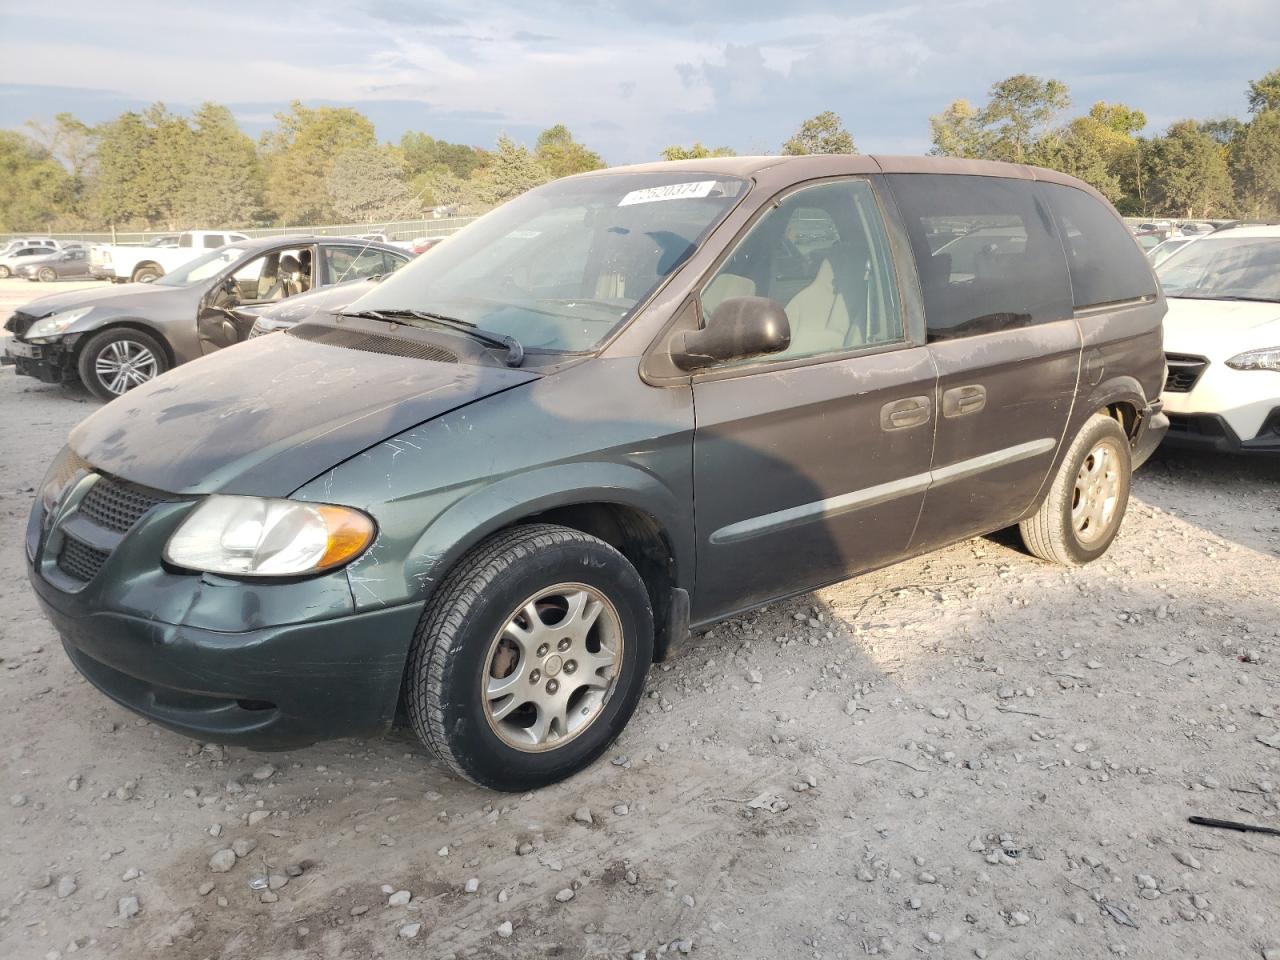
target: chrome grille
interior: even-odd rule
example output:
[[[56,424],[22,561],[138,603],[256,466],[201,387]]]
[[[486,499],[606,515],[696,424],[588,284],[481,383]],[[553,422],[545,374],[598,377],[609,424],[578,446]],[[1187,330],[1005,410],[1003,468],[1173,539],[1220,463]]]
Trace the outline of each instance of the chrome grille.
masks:
[[[1198,382],[1208,365],[1208,359],[1199,356],[1176,354],[1166,354],[1166,364],[1168,368],[1168,374],[1164,389],[1168,392],[1190,392]]]
[[[94,548],[70,536],[65,536],[57,561],[58,567],[67,575],[77,580],[88,582],[94,578],[110,554]]]
[[[108,476],[102,476],[93,485],[78,506],[78,512],[102,527],[120,533],[126,533],[146,512],[159,503],[166,502],[172,498],[162,493]]]

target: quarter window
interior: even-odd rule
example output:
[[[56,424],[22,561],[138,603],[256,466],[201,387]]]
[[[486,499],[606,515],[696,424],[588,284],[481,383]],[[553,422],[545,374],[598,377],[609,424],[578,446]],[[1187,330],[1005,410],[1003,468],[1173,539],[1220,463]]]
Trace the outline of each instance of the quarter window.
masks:
[[[377,249],[341,246],[325,248],[329,282],[336,283],[386,274],[392,272],[400,262]]]
[[[1149,263],[1127,228],[1103,203],[1082,190],[1060,184],[1042,183],[1038,186],[1056,217],[1068,263],[1075,307],[1079,308],[1132,299],[1156,294],[1156,283]]]
[[[787,350],[759,359],[777,361],[837,353],[905,339],[896,277],[885,229],[872,185],[865,180],[847,180],[810,187],[791,193],[756,223],[701,292],[702,317],[709,318],[725,299],[747,296],[769,297],[783,306],[790,324],[791,342]]]
[[[926,311],[928,337],[931,341],[994,332],[1062,319],[1072,315],[1071,285],[1063,252],[1047,207],[1037,196],[1033,181],[962,175],[901,174],[888,177],[903,217],[920,277]]]

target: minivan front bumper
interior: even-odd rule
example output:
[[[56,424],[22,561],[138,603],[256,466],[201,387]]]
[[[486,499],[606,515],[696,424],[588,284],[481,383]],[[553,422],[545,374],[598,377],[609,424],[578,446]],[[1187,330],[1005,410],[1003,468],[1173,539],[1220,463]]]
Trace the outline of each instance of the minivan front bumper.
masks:
[[[411,604],[327,620],[229,632],[201,629],[82,606],[76,597],[56,589],[29,564],[29,575],[44,612],[60,635],[69,658],[88,681],[113,700],[157,724],[195,739],[264,750],[286,749],[328,739],[376,733],[387,728],[394,719],[408,646],[423,605]]]

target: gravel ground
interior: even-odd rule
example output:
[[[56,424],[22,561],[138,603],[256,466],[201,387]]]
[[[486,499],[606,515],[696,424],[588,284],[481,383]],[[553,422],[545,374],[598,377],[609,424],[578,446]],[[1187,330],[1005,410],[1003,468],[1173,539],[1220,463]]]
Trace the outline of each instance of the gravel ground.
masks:
[[[1280,462],[1162,455],[1140,472],[1123,532],[1108,556],[1084,570],[1064,571],[1032,560],[1007,536],[979,539],[719,625],[652,673],[647,700],[614,750],[585,774],[534,795],[496,795],[453,780],[405,732],[270,755],[191,742],[134,718],[77,678],[26,585],[20,539],[35,485],[70,427],[97,406],[82,392],[47,387],[0,372],[0,573],[0,957],[356,958],[704,956],[708,958],[975,957],[1280,957],[1280,838],[1202,829],[1185,822],[1192,813],[1280,826]]]

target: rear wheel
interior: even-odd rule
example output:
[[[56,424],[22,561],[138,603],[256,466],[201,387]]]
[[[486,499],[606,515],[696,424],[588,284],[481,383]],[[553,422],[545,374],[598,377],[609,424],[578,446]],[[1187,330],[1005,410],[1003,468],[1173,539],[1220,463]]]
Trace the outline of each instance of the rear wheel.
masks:
[[[40,281],[45,282],[54,282],[57,278],[57,273],[52,267],[42,267],[37,274]]]
[[[103,331],[91,337],[81,350],[77,365],[80,380],[93,395],[104,401],[109,401],[165,372],[169,366],[164,349],[153,336],[128,328],[116,328]]]
[[[11,273],[10,268],[0,263],[0,279],[6,279],[10,277]]]
[[[420,621],[406,672],[405,697],[413,728],[426,745],[461,777],[494,789],[516,791],[545,786],[579,771],[600,755],[624,727],[638,703],[653,650],[653,622],[647,592],[636,570],[618,551],[596,538],[565,527],[540,524],[517,527],[495,535],[469,552],[437,590]]]
[[[1103,414],[1095,414],[1085,424],[1071,445],[1038,512],[1018,525],[1023,541],[1029,551],[1041,559],[1065,565],[1082,565],[1104,554],[1117,534],[1127,508],[1131,478],[1131,452],[1127,434],[1116,420]]]
[[[150,283],[164,275],[164,271],[159,266],[152,264],[144,264],[136,269],[132,276],[133,282]]]

